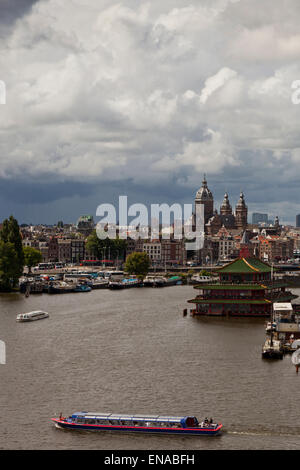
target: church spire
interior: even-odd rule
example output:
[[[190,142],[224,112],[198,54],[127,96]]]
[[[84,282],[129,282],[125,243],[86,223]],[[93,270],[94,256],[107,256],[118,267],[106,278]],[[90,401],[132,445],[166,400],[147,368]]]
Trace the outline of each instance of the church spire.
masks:
[[[246,205],[244,195],[241,191],[239,200],[236,206],[235,214],[236,216],[236,224],[237,228],[245,230],[247,227],[247,221],[248,209]]]
[[[213,216],[213,195],[211,191],[209,189],[207,185],[206,175],[204,174],[202,183],[202,187],[197,191],[195,201],[195,205],[200,204],[204,205],[204,215],[205,223],[207,223],[209,219],[209,218]]]
[[[229,201],[228,193],[226,192],[224,196],[224,198],[222,204],[220,208],[220,214],[223,215],[228,215],[232,214],[232,208]]]

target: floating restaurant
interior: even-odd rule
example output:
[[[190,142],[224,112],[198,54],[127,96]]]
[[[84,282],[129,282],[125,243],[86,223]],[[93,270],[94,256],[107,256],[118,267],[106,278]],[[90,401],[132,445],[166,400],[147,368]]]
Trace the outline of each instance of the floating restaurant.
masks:
[[[240,257],[217,270],[219,277],[219,282],[214,284],[209,283],[197,285],[194,288],[200,291],[196,297],[188,302],[196,305],[190,312],[192,316],[200,315],[223,316],[234,316],[242,317],[246,316],[257,317],[270,317],[272,310],[272,306],[274,302],[288,302],[298,297],[287,290],[288,284],[283,282],[273,280],[273,268],[269,265],[253,257]]]

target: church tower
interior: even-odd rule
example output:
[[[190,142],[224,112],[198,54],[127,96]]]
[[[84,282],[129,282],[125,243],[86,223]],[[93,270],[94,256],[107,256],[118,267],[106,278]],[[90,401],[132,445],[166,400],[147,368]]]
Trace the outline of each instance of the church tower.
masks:
[[[241,191],[239,200],[236,206],[235,214],[236,222],[236,227],[239,229],[243,229],[244,231],[247,227],[247,223],[248,225],[247,219],[248,209],[245,203],[244,195]]]
[[[224,199],[220,208],[220,215],[224,215],[224,216],[233,214],[232,213],[232,208],[230,204],[229,199],[227,192],[226,192],[224,196]]]
[[[196,212],[196,207],[199,203],[200,204],[204,205],[204,220],[205,224],[207,223],[209,219],[213,216],[214,212],[213,208],[214,204],[213,196],[211,191],[208,188],[206,178],[204,174],[204,178],[202,182],[202,187],[197,191],[195,201],[195,210]]]

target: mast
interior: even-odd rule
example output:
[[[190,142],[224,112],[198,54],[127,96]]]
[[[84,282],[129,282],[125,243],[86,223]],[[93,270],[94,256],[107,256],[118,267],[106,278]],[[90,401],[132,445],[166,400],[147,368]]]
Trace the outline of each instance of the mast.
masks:
[[[273,270],[274,272],[273,262],[271,264],[271,289],[272,287],[271,294],[271,322],[273,322],[275,320],[274,317],[273,298],[274,285],[274,281]]]
[[[273,281],[273,261],[271,264],[271,324],[270,341],[270,346],[273,347],[273,328],[274,316],[273,299],[274,284]]]

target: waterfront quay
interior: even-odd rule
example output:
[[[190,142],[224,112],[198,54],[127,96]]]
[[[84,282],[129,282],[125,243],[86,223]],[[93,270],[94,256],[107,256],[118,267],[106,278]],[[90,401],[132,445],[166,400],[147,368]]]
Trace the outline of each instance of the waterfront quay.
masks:
[[[152,450],[177,449],[183,451],[193,449],[298,449],[300,444],[300,411],[294,402],[299,390],[299,379],[288,355],[281,361],[266,361],[261,359],[261,346],[265,337],[264,318],[215,318],[182,316],[182,311],[195,293],[193,286],[174,286],[167,289],[130,289],[122,291],[94,290],[88,295],[71,294],[64,296],[32,295],[27,298],[19,293],[1,294],[0,302],[1,339],[6,342],[7,358],[6,365],[1,365],[1,387],[0,406],[2,417],[0,436],[2,449],[99,449],[107,450],[148,449]],[[74,410],[91,410],[120,413],[156,413],[204,416],[213,417],[224,424],[224,434],[217,438],[204,438],[146,435],[117,435],[109,433],[77,433],[55,429],[49,418]],[[49,312],[49,319],[31,323],[16,323],[16,313],[35,310],[40,308]],[[296,289],[292,292],[298,296],[300,291]]]

